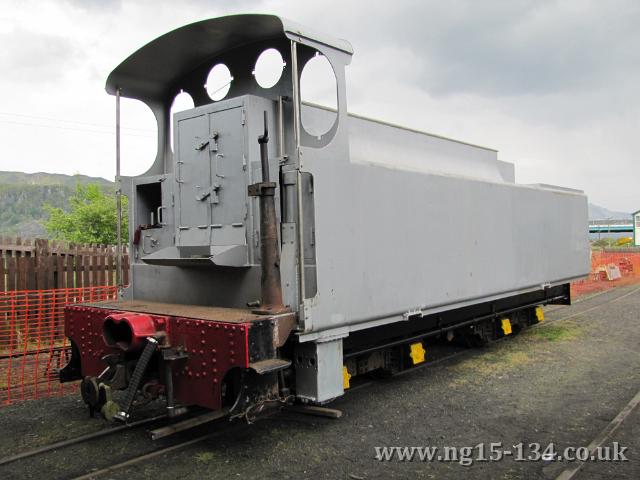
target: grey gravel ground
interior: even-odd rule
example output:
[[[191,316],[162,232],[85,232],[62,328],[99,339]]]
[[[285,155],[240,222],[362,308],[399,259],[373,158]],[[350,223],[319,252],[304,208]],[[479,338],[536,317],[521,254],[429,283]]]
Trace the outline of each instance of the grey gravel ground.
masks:
[[[640,388],[640,292],[633,286],[612,290],[567,307],[549,309],[548,320],[585,312],[574,317],[531,330],[485,349],[471,351],[437,365],[357,389],[331,405],[344,411],[343,419],[333,420],[281,413],[252,425],[234,425],[219,436],[168,455],[103,477],[113,479],[144,479],[263,478],[284,479],[325,478],[336,479],[419,478],[554,479],[567,463],[515,462],[511,457],[499,462],[478,462],[466,467],[456,462],[377,462],[374,446],[473,446],[479,443],[500,442],[507,448],[516,443],[555,443],[557,451],[569,446],[585,446],[611,421]],[[103,421],[87,419],[82,403],[75,398],[67,398],[30,402],[0,410],[0,457],[104,427]],[[0,467],[0,479],[26,478],[45,479],[69,478],[175,441],[153,444],[141,429],[63,450],[36,459]],[[628,463],[587,463],[576,478],[640,478],[640,411],[636,410],[610,439],[627,447]],[[631,294],[616,301],[608,301],[627,293]]]

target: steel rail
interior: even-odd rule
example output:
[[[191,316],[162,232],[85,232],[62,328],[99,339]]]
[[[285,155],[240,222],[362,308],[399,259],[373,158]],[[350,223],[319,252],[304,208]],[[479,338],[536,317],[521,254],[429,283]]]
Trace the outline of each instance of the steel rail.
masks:
[[[198,437],[155,450],[109,466],[101,469],[91,471],[67,480],[89,480],[136,464],[174,451],[206,440],[220,436],[227,432],[233,425],[228,423],[221,428],[213,432],[202,435]]]
[[[597,448],[601,447],[619,428],[632,412],[637,408],[640,403],[640,390],[635,395],[619,412],[613,420],[602,430],[598,434],[590,443],[587,447],[589,458],[596,452]],[[576,460],[575,464],[568,467],[557,476],[555,480],[572,480],[585,464],[587,460]]]
[[[22,357],[43,354],[60,352],[71,348],[68,346],[64,347],[59,345],[58,347],[48,348],[47,347],[34,350],[29,350],[25,352],[22,351],[0,355],[0,360],[4,360],[10,358]]]
[[[64,440],[40,447],[24,452],[0,459],[0,466],[8,464],[20,460],[58,449],[63,448],[86,441],[110,435],[124,430],[149,424],[168,417],[164,414],[153,417],[106,429],[101,430],[83,435]]]

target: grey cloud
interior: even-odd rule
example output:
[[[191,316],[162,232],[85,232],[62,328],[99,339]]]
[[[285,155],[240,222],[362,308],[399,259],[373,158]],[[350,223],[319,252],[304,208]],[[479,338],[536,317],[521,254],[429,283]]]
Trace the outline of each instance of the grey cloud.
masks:
[[[66,0],[66,3],[75,7],[92,12],[98,11],[102,11],[110,13],[115,13],[122,9],[123,0]]]
[[[470,1],[416,1],[400,3],[390,9],[388,3],[352,2],[345,9],[337,2],[309,11],[300,10],[301,15],[315,18],[332,31],[350,39],[357,50],[372,50],[391,45],[401,46],[412,51],[418,60],[412,68],[423,73],[416,81],[433,95],[472,93],[495,95],[541,94],[596,89],[607,82],[624,81],[618,77],[621,69],[630,70],[633,77],[640,77],[640,3],[631,1],[607,2],[550,2],[486,0],[482,2]]]
[[[36,33],[23,29],[17,29],[11,32],[0,35],[0,44],[13,47],[0,50],[0,67],[3,73],[3,82],[11,82],[25,84],[48,84],[62,78],[70,66],[82,59],[83,55],[74,45],[72,41],[62,36]]]

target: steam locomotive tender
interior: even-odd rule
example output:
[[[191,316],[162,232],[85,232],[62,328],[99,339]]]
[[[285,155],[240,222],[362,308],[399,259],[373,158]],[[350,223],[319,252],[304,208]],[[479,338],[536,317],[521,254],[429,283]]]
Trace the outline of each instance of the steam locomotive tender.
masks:
[[[61,372],[61,382],[82,379],[81,392],[91,411],[101,411],[106,417],[127,420],[137,404],[146,399],[164,398],[169,415],[177,415],[192,405],[233,415],[249,415],[270,404],[292,401],[322,405],[344,394],[354,376],[376,371],[394,372],[425,361],[425,339],[435,336],[481,343],[513,333],[542,319],[541,305],[570,303],[569,282],[588,274],[587,201],[583,192],[554,186],[515,184],[513,165],[499,160],[494,150],[349,114],[346,103],[345,69],[353,53],[348,41],[334,39],[272,15],[236,15],[201,21],[163,35],[132,54],[109,75],[105,90],[110,94],[140,100],[151,109],[157,121],[157,157],[144,175],[116,179],[129,201],[130,282],[118,300],[69,306],[65,312],[65,330],[72,343],[72,359]],[[335,76],[336,110],[301,102],[300,77],[307,63],[319,56],[327,59]],[[252,74],[257,58],[266,49],[276,49],[285,61],[278,83],[262,88]],[[232,75],[225,98],[212,101],[204,86],[211,67],[225,63]],[[195,107],[171,115],[172,102],[181,91],[191,95]],[[113,390],[125,390],[116,403]],[[327,126],[319,135],[314,126]]]

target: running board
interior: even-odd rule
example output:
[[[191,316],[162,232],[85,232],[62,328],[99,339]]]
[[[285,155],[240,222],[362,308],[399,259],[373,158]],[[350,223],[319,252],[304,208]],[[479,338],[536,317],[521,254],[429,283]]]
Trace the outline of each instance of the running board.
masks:
[[[249,368],[253,370],[260,375],[272,373],[288,368],[292,362],[288,360],[276,358],[272,358],[274,359],[269,359],[251,363],[249,364]]]

